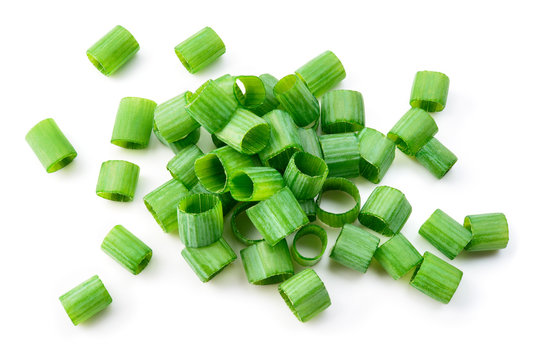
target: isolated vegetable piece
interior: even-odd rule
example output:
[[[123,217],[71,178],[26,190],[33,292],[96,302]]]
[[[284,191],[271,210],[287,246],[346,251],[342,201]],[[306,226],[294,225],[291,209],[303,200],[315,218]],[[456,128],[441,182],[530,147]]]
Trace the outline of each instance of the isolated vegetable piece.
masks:
[[[195,161],[204,155],[204,154],[197,145],[190,145],[180,150],[167,164],[167,169],[170,173],[172,177],[181,181],[190,190],[198,181],[194,168]]]
[[[184,197],[189,194],[189,191],[182,182],[176,179],[171,179],[143,197],[145,205],[163,231],[167,233],[178,229],[177,210],[180,200]]]
[[[437,178],[441,179],[453,166],[457,162],[458,158],[448,149],[435,138],[433,137],[417,152],[416,159]]]
[[[121,160],[110,160],[102,163],[96,188],[96,194],[101,197],[109,200],[123,202],[128,202],[133,200],[139,177],[139,166],[130,162]]]
[[[138,149],[147,148],[153,127],[153,121],[156,104],[154,101],[142,98],[132,97],[126,97],[121,100],[118,109],[111,139],[111,143],[118,146],[129,149]]]
[[[166,142],[171,143],[183,139],[200,127],[200,124],[192,118],[185,108],[188,103],[192,93],[187,91],[158,105],[155,109],[154,116],[154,123],[157,130]]]
[[[269,167],[249,167],[237,170],[231,178],[230,185],[230,191],[233,198],[238,201],[261,201],[270,197],[285,186],[283,178],[277,170]]]
[[[181,241],[188,247],[203,247],[211,244],[217,241],[222,237],[223,231],[223,215],[221,202],[216,195],[208,194],[191,194],[182,198],[178,205],[178,228]]]
[[[360,209],[360,195],[358,189],[354,183],[347,179],[334,177],[332,178],[327,178],[318,196],[316,203],[317,218],[322,222],[332,227],[341,227],[345,224],[354,222],[358,216]],[[332,213],[321,208],[323,193],[331,190],[335,190],[345,192],[353,198],[355,202],[355,206],[347,211],[340,213]]]
[[[401,234],[397,234],[378,247],[374,255],[374,257],[391,277],[396,280],[400,278],[421,263],[423,258],[410,242]]]
[[[257,204],[253,202],[244,202],[246,203],[241,203],[235,208],[231,217],[231,227],[232,231],[238,241],[239,241],[243,244],[248,246],[260,242],[264,242],[264,239],[249,239],[242,233],[238,227],[238,217],[243,213],[249,208]],[[249,218],[248,219],[250,222]]]
[[[382,179],[390,167],[395,157],[395,144],[384,135],[376,130],[369,128],[365,128],[357,134],[360,158],[359,163],[359,169],[360,175],[373,183],[378,184]]]
[[[308,218],[309,222],[312,222],[316,220],[316,207],[315,200],[313,199],[310,199],[306,200],[299,200],[299,203]]]
[[[230,246],[222,237],[213,243],[207,246],[195,248],[191,247],[185,247],[181,253],[185,260],[202,282],[207,282],[217,275],[219,273],[228,265],[238,258]]]
[[[233,114],[226,125],[220,130],[215,132],[216,137],[236,150],[242,153],[250,155],[256,154],[266,147],[270,138],[270,128],[266,121],[249,111],[239,107]]]
[[[466,216],[464,222],[464,227],[472,232],[472,239],[464,249],[468,251],[483,251],[496,250],[506,248],[509,240],[509,233],[507,220],[504,214],[500,213],[487,213],[489,214],[470,215]]]
[[[256,115],[262,116],[271,111],[275,109],[279,106],[279,101],[275,97],[273,91],[274,86],[275,86],[279,80],[270,74],[261,74],[259,77],[263,83],[265,94],[263,102],[252,110]]]
[[[297,152],[292,156],[286,169],[283,177],[287,186],[289,187],[298,200],[305,200],[312,199],[320,192],[328,174],[328,167],[322,159],[305,152]]]
[[[318,263],[321,259],[326,249],[327,245],[327,234],[325,230],[321,227],[317,225],[313,224],[308,224],[300,229],[295,235],[291,248],[291,252],[292,256],[296,263],[303,266],[312,266]],[[298,249],[297,244],[301,239],[308,235],[314,235],[320,239],[321,243],[321,247],[319,252],[316,256],[310,257],[301,254]]]
[[[294,73],[305,82],[312,93],[317,97],[322,95],[336,85],[346,77],[346,72],[341,62],[333,52],[329,51],[326,51],[309,61]]]
[[[345,224],[342,229],[330,254],[330,258],[345,266],[363,273],[366,272],[377,249],[380,239],[377,237],[358,227],[351,224]]]
[[[214,30],[209,27],[205,27],[179,44],[175,48],[175,52],[187,71],[193,74],[206,67],[225,53],[226,49],[224,43]]]
[[[190,194],[201,194],[199,193],[208,194],[212,194],[218,196],[222,204],[222,208],[224,216],[229,213],[232,208],[237,204],[237,201],[232,198],[230,192],[219,193],[213,193],[208,190],[199,182],[190,190]]]
[[[321,147],[325,162],[327,163],[330,177],[339,177],[350,178],[357,177],[360,172],[360,153],[358,137],[356,133],[343,133],[341,134],[337,134],[323,135],[319,137]]]
[[[263,241],[258,242],[245,248],[240,251],[241,258],[248,281],[252,284],[257,285],[263,285],[279,283],[293,276],[294,272],[293,265],[286,240],[281,240],[277,245],[271,246]]]
[[[362,130],[365,122],[364,105],[363,98],[360,92],[349,90],[334,90],[323,94],[321,102],[321,125],[322,131],[328,134],[352,132]]]
[[[303,128],[298,128],[298,134],[300,138],[303,151],[309,153],[322,159],[323,155],[320,143],[319,138],[314,128],[305,129]]]
[[[438,132],[438,128],[434,120],[428,112],[418,108],[411,108],[394,126],[388,133],[388,138],[394,142],[401,151],[410,156],[415,156],[422,147],[426,145],[431,138]]]
[[[148,264],[152,256],[152,250],[143,242],[133,234],[121,225],[116,225],[105,237],[101,245],[102,250],[135,275],[139,274]]]
[[[429,112],[436,112],[441,111],[445,108],[449,89],[449,78],[443,73],[431,71],[419,71],[416,74],[411,93],[410,102],[411,107],[422,109]]]
[[[66,312],[74,325],[77,325],[89,319],[106,308],[112,301],[112,299],[102,282],[96,274],[94,276],[80,284],[60,297],[59,299]]]
[[[288,75],[278,81],[278,82],[274,87],[274,95],[284,109],[290,114],[297,126],[302,127],[306,127],[319,120],[320,110],[318,100],[311,93],[304,82],[301,81],[295,74],[291,75]]]

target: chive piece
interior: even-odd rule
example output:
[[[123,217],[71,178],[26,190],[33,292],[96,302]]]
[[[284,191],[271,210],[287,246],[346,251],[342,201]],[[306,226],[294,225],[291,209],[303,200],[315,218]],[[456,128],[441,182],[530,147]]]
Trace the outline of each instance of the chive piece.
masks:
[[[447,99],[449,87],[449,78],[443,73],[431,71],[420,71],[416,73],[411,93],[410,102],[411,107],[417,108],[421,108],[429,112],[437,112],[442,111],[445,107]]]
[[[389,139],[393,141],[400,150],[406,154],[414,157],[420,149],[438,132],[438,128],[434,120],[428,112],[418,108],[411,108],[394,126],[387,135]]]
[[[231,219],[231,227],[232,231],[236,238],[243,244],[248,246],[260,242],[264,242],[264,239],[249,239],[242,233],[238,227],[238,222],[237,222],[239,215],[245,212],[249,208],[257,204],[253,202],[246,202],[244,203],[240,203],[235,209],[232,214]]]
[[[71,290],[59,297],[59,299],[67,314],[75,326],[87,320],[103,310],[112,302],[112,299],[102,282],[96,274],[94,276],[80,284]]]
[[[359,92],[351,90],[334,90],[323,94],[321,102],[321,125],[322,131],[328,134],[352,132],[362,130],[365,122],[364,105],[362,94]]]
[[[289,187],[298,200],[303,200],[312,199],[320,192],[328,174],[328,167],[322,159],[305,152],[297,152],[292,156],[286,169],[283,177],[287,186]]]
[[[286,240],[282,240],[274,246],[269,245],[263,241],[258,242],[247,247],[241,250],[240,254],[248,281],[252,284],[257,285],[265,285],[279,283],[289,278],[294,275],[294,270],[293,265]]]
[[[176,154],[181,150],[186,147],[192,145],[196,145],[200,138],[200,127],[196,129],[190,133],[184,138],[171,143],[168,142],[164,139],[156,128],[154,123],[153,130],[154,134],[159,141],[164,145],[168,147]]]
[[[190,194],[212,194],[218,196],[222,204],[223,216],[227,215],[238,202],[232,198],[230,192],[220,193],[219,194],[211,192],[204,187],[199,181],[190,191]]]
[[[223,233],[223,215],[221,202],[218,196],[210,194],[191,194],[182,198],[178,205],[178,228],[181,241],[188,247],[203,247],[211,244],[220,239]]]
[[[189,90],[156,106],[154,114],[154,124],[156,129],[167,142],[171,143],[183,139],[200,127],[200,124],[192,118],[186,110],[185,107],[189,102],[189,100],[192,94]]]
[[[396,234],[391,238],[380,246],[379,246],[374,255],[374,257],[391,277],[396,280],[403,276],[422,262],[422,257],[406,237],[401,234]]]
[[[263,102],[258,106],[252,109],[253,112],[259,116],[262,116],[271,111],[275,109],[279,106],[279,101],[275,97],[273,91],[274,86],[276,85],[278,81],[275,77],[270,74],[263,74],[258,77],[263,83],[265,94]]]
[[[169,171],[173,178],[177,179],[183,183],[190,190],[198,181],[194,168],[194,164],[197,159],[204,155],[197,145],[190,145],[179,151],[167,164],[167,170]]]
[[[247,109],[252,110],[262,105],[266,97],[266,93],[265,86],[261,78],[254,76],[247,76],[235,76],[233,86],[233,93],[236,99],[240,105]],[[240,82],[243,86],[243,90],[239,85]]]
[[[357,186],[349,180],[344,178],[333,177],[326,179],[316,201],[316,210],[318,219],[329,226],[334,227],[341,227],[345,224],[354,222],[358,216],[360,209],[360,195]],[[321,208],[321,204],[323,193],[331,190],[335,190],[344,192],[350,195],[354,199],[355,203],[354,207],[342,213],[331,213]]]
[[[215,133],[216,137],[236,150],[242,153],[250,155],[258,153],[267,146],[270,136],[270,127],[266,121],[249,111],[239,107],[233,114],[227,124],[220,130]]]
[[[279,285],[278,288],[280,294],[295,316],[302,322],[306,322],[320,313],[331,305],[331,300],[324,284],[313,269],[308,268],[290,278]]]
[[[182,182],[176,179],[171,179],[143,197],[145,205],[163,231],[167,233],[178,230],[177,209],[179,203],[182,198],[189,194],[189,191]]]
[[[228,265],[238,258],[230,246],[223,238],[219,238],[218,241],[206,246],[197,248],[185,247],[181,253],[185,260],[202,282],[207,282],[219,273]]]
[[[398,234],[411,214],[412,208],[405,196],[400,190],[387,186],[378,186],[372,192],[363,206],[359,214],[358,218],[361,224],[375,231],[387,236]]]
[[[224,43],[215,31],[209,27],[205,27],[176,46],[174,50],[179,59],[188,72],[193,74],[206,67],[225,53],[226,49]]]
[[[314,128],[305,129],[303,128],[298,128],[298,134],[300,138],[303,150],[305,152],[309,153],[322,159],[323,155],[320,143],[319,138]]]
[[[142,98],[132,97],[126,97],[121,100],[118,109],[111,139],[111,143],[118,146],[129,149],[142,149],[147,147],[149,142],[153,126],[153,122],[154,112],[156,105],[154,101]]]
[[[52,118],[49,118],[41,121],[29,130],[25,138],[43,166],[48,173],[52,173],[61,169],[73,161],[77,153],[69,141],[64,135]]]
[[[227,144],[220,140],[220,138],[219,140],[215,134],[211,134],[211,139],[216,148],[218,148],[226,146]]]
[[[285,187],[271,197],[246,210],[247,215],[257,229],[268,243],[272,246],[276,245],[279,241],[292,233],[304,225],[308,223],[308,219],[298,202],[289,188]]]
[[[152,250],[143,242],[133,234],[121,225],[116,225],[105,237],[101,245],[101,249],[119,263],[135,275],[139,274],[147,265],[151,259],[152,255]]]
[[[384,135],[376,130],[369,128],[364,128],[358,135],[358,141],[360,157],[360,164],[359,169],[360,175],[373,183],[379,183],[382,179],[390,167],[395,157],[395,144]]]
[[[230,181],[230,192],[233,198],[238,201],[261,201],[270,197],[285,186],[283,178],[277,170],[269,167],[247,167],[239,170],[235,172]]]
[[[345,224],[342,229],[330,254],[330,258],[345,266],[363,273],[366,272],[377,249],[380,239],[377,237],[358,227],[351,224]]]
[[[300,127],[306,127],[318,120],[320,113],[319,103],[315,96],[311,94],[306,84],[299,79],[296,75],[292,74],[280,79],[274,88],[274,95],[284,109],[289,112],[295,123]]]
[[[123,202],[128,202],[133,200],[139,177],[139,166],[130,162],[121,160],[110,160],[102,163],[96,188],[96,194],[101,197],[109,200]]]
[[[120,25],[117,25],[87,50],[87,56],[91,63],[104,75],[109,76],[116,72],[119,69],[137,53],[140,47],[138,43],[131,33]]]
[[[418,161],[436,177],[440,180],[449,171],[458,160],[456,156],[435,138],[434,137],[426,143],[418,152],[415,157]]]
[[[471,240],[472,236],[471,232],[441,210],[437,209],[424,223],[419,230],[419,234],[427,240],[446,256],[450,259],[454,259],[465,247]]]
[[[312,93],[317,97],[322,95],[336,85],[346,77],[346,72],[339,58],[332,51],[325,51],[305,64],[296,71],[297,76],[301,78],[305,82]]]
[[[312,222],[316,220],[316,205],[314,199],[309,199],[307,200],[299,200],[299,203],[308,218],[309,222]]]
[[[358,138],[356,133],[343,133],[339,134],[320,135],[320,142],[324,159],[328,166],[329,170],[329,176],[334,177],[339,177],[350,178],[357,177],[360,173],[360,155]]]
[[[506,248],[509,240],[509,233],[507,220],[504,214],[500,213],[487,213],[489,214],[469,215],[464,218],[464,227],[472,232],[472,238],[468,245],[464,249],[468,251],[481,251],[496,250]]]
[[[425,294],[445,304],[449,303],[458,287],[464,273],[452,265],[429,252],[425,251],[422,262],[415,272],[410,280],[411,285]]]
[[[318,225],[312,224],[308,224],[300,229],[295,235],[292,245],[291,250],[292,256],[295,261],[300,265],[305,266],[312,266],[318,263],[321,259],[326,249],[327,245],[327,234],[325,230]],[[321,247],[319,252],[316,256],[312,257],[308,257],[303,255],[298,251],[297,244],[301,238],[308,235],[314,235],[320,239],[321,243]]]

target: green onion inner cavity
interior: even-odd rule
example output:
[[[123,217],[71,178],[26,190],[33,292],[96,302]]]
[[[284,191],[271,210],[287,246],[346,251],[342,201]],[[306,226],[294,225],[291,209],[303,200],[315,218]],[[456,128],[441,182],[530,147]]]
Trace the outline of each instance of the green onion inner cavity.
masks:
[[[242,211],[236,218],[236,224],[237,228],[244,237],[250,240],[264,239],[260,233],[255,227],[247,215],[245,211]]]
[[[323,191],[320,207],[323,211],[334,213],[344,213],[347,211],[353,209],[356,203],[353,197],[347,193],[343,191],[333,190],[329,190],[324,192]]]
[[[321,238],[313,234],[307,234],[302,236],[297,240],[296,247],[299,253],[303,256],[307,258],[315,258],[321,253],[322,249],[322,245]]]

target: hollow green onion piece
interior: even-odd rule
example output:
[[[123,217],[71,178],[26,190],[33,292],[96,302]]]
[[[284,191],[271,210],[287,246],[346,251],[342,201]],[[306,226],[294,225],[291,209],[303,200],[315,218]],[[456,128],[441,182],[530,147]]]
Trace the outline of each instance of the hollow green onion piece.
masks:
[[[419,230],[419,234],[431,243],[437,249],[450,259],[454,259],[465,247],[471,240],[472,236],[471,232],[441,210],[437,209],[424,223]]]
[[[302,127],[307,127],[319,119],[320,109],[318,101],[314,95],[312,95],[305,83],[300,80],[296,75],[292,74],[280,79],[274,87],[274,95],[284,109],[290,114],[297,126]]]
[[[378,247],[380,240],[379,238],[360,228],[351,224],[345,224],[342,229],[330,254],[330,258],[345,266],[363,273],[366,272]]]
[[[323,94],[321,101],[321,125],[322,131],[328,134],[350,132],[362,130],[365,122],[364,105],[363,98],[360,92],[349,90],[334,90]]]
[[[246,202],[238,205],[234,210],[231,217],[231,227],[232,231],[236,238],[238,240],[242,243],[248,246],[260,242],[264,242],[264,239],[248,239],[240,230],[238,226],[238,219],[239,215],[245,212],[249,208],[257,204],[256,203],[250,202]]]
[[[147,148],[153,127],[153,121],[156,104],[154,101],[142,98],[132,97],[126,97],[121,100],[117,113],[112,135],[111,139],[111,143],[118,146],[129,149],[138,149]]]
[[[321,259],[326,249],[327,245],[327,233],[323,228],[318,225],[312,224],[308,224],[300,229],[295,235],[291,248],[291,252],[292,256],[296,263],[303,266],[312,266],[318,263]],[[307,235],[314,235],[320,239],[321,243],[321,247],[319,252],[316,256],[312,257],[307,257],[303,255],[298,251],[297,244],[303,236]]]
[[[101,249],[119,263],[135,275],[139,274],[147,265],[151,259],[152,255],[152,250],[143,242],[133,234],[121,225],[116,225],[105,237],[101,245]]]
[[[308,218],[309,222],[312,222],[316,220],[316,206],[315,201],[314,199],[311,199],[307,200],[299,200],[299,203]]]
[[[168,147],[176,154],[181,150],[186,147],[192,145],[196,145],[200,138],[200,127],[196,129],[190,133],[184,138],[171,143],[167,142],[161,135],[154,126],[153,130],[154,134],[159,141],[164,145]]]
[[[238,108],[233,114],[227,124],[220,130],[215,132],[216,137],[236,150],[242,153],[250,155],[258,153],[267,146],[270,136],[270,127],[266,121],[248,110]]]
[[[268,243],[272,246],[276,245],[279,241],[308,223],[308,219],[298,202],[291,191],[288,187],[285,187],[271,197],[246,210],[247,215],[257,229]]]
[[[97,275],[95,275],[77,286],[71,290],[59,297],[59,299],[67,314],[75,326],[87,320],[103,310],[112,302],[112,299],[102,282]]]
[[[320,158],[305,152],[297,152],[292,156],[286,169],[283,178],[286,184],[291,190],[298,200],[303,200],[312,199],[320,192],[328,174],[328,167],[324,161]]]
[[[391,277],[396,280],[403,276],[422,262],[422,257],[418,251],[414,247],[402,234],[396,234],[386,242],[379,246],[374,255],[374,257]]]
[[[219,148],[227,145],[227,144],[220,140],[219,140],[215,134],[211,134],[211,139],[216,148]]]
[[[279,106],[279,101],[275,97],[273,91],[274,86],[277,84],[278,80],[273,76],[269,74],[263,74],[258,77],[263,83],[265,94],[264,99],[262,103],[256,107],[252,108],[252,110],[256,115],[262,116],[271,111],[275,109]]]
[[[297,70],[296,73],[307,85],[311,92],[317,97],[322,95],[336,85],[346,77],[346,72],[339,58],[332,51],[326,51],[311,60]]]
[[[320,313],[331,305],[331,300],[324,284],[313,269],[308,268],[290,278],[279,285],[278,288],[280,294],[295,316],[302,322],[306,322]]]
[[[285,186],[283,178],[279,172],[273,168],[267,167],[248,167],[235,172],[231,178],[230,183],[230,192],[233,198],[238,201],[261,201],[270,197]]]
[[[220,239],[223,233],[223,214],[221,202],[218,196],[211,194],[191,194],[182,198],[178,205],[178,228],[181,241],[188,247],[203,247],[211,244]]]
[[[200,127],[200,124],[192,118],[186,110],[185,107],[189,102],[192,93],[187,91],[165,102],[160,104],[155,108],[154,117],[154,123],[157,130],[165,140],[170,143],[183,139]]]
[[[303,151],[309,153],[322,159],[323,155],[320,143],[319,138],[314,128],[305,129],[303,128],[298,128],[298,134],[300,138]]]
[[[101,197],[109,200],[123,202],[128,202],[133,200],[139,177],[139,166],[130,162],[121,160],[110,160],[102,163],[96,188],[96,194]]]
[[[284,239],[274,246],[269,245],[263,241],[257,242],[239,251],[247,278],[250,283],[256,285],[263,285],[279,283],[289,278],[294,275],[294,270],[293,265],[286,240]]]
[[[328,166],[329,170],[329,176],[334,177],[339,177],[350,178],[357,177],[360,173],[360,153],[358,137],[356,133],[343,133],[337,134],[322,135],[319,137],[324,159]]]
[[[222,237],[215,242],[207,246],[195,248],[186,247],[182,250],[181,254],[192,269],[202,282],[208,282],[228,265],[238,258],[230,246]]]
[[[254,76],[235,76],[234,79],[233,89],[233,93],[236,99],[240,105],[247,109],[252,110],[262,105],[265,100],[266,94],[265,86],[261,78]],[[239,85],[241,83],[242,87]]]
[[[506,248],[509,240],[509,233],[507,220],[504,214],[500,213],[486,213],[488,214],[470,215],[465,217],[464,222],[464,227],[472,232],[472,238],[468,245],[464,249],[468,251],[481,251],[496,250]]]
[[[375,231],[387,236],[391,236],[399,233],[412,212],[412,208],[405,196],[400,190],[387,186],[378,186],[372,192],[363,206],[359,214],[358,218],[361,224]]]
[[[87,50],[87,56],[91,63],[102,73],[107,76],[111,75],[119,69],[137,53],[140,47],[138,43],[131,33],[121,26],[117,25]]]
[[[365,128],[358,133],[358,142],[360,157],[360,164],[359,169],[360,175],[373,183],[379,183],[382,179],[390,167],[395,157],[395,144],[384,135],[376,130],[369,128]]]
[[[443,73],[431,71],[420,71],[416,73],[411,93],[410,102],[411,107],[422,109],[429,112],[437,112],[442,111],[445,107],[447,99],[449,87],[449,78]]]
[[[428,112],[418,108],[411,108],[393,127],[387,135],[389,139],[393,141],[400,150],[406,154],[414,157],[420,149],[438,132],[438,128],[434,120]]]
[[[415,157],[427,170],[440,180],[451,169],[458,159],[455,155],[435,138],[433,137],[418,151]]]
[[[436,300],[446,304],[449,303],[458,287],[464,273],[452,265],[429,252],[425,251],[422,262],[415,272],[410,280],[410,284],[417,289]]]
[[[204,68],[216,60],[225,53],[226,49],[224,43],[215,31],[209,27],[205,27],[179,44],[175,48],[175,52],[183,65],[191,74],[193,74]]]
[[[217,194],[218,193],[213,193],[208,190],[199,182],[190,190],[190,194],[199,194],[197,193],[212,194],[218,196],[222,204],[223,216],[227,215],[238,202],[232,198],[230,192],[226,192]]]
[[[349,180],[344,178],[333,177],[326,179],[316,201],[316,210],[318,219],[329,226],[334,227],[341,227],[345,224],[354,222],[358,216],[360,209],[360,195],[357,186]],[[335,190],[344,192],[350,195],[356,203],[354,207],[342,213],[331,213],[321,208],[321,204],[323,193],[331,190]]]
[[[183,183],[176,179],[171,179],[143,197],[145,205],[163,231],[167,233],[178,229],[177,210],[180,200],[184,197],[189,194],[189,191]]]
[[[48,173],[52,173],[61,169],[73,161],[77,153],[69,141],[64,135],[52,118],[49,118],[41,121],[29,130],[25,138],[43,166]]]
[[[173,178],[177,179],[183,183],[190,190],[198,181],[194,168],[194,164],[197,159],[204,155],[197,145],[190,145],[180,150],[167,164],[167,170],[169,171]]]

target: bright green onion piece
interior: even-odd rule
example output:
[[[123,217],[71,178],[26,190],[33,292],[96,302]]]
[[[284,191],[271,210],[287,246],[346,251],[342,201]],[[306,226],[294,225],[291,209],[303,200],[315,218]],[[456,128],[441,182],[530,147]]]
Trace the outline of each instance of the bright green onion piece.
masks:
[[[431,243],[437,249],[450,259],[454,259],[467,245],[471,240],[472,236],[471,232],[441,210],[437,209],[426,221],[419,229],[419,234]]]
[[[300,229],[295,235],[291,248],[292,256],[296,263],[303,266],[312,266],[318,263],[321,259],[326,249],[327,245],[327,234],[325,230],[318,225],[312,224],[308,224]],[[301,239],[308,235],[313,235],[320,239],[321,243],[320,250],[318,254],[312,257],[302,255],[298,250],[298,246],[297,244]]]
[[[150,262],[152,255],[152,250],[143,242],[133,234],[121,225],[116,225],[105,237],[101,245],[101,249],[119,263],[135,275],[139,274],[148,264]]]
[[[305,83],[300,80],[298,76],[294,75],[288,75],[278,81],[274,88],[274,95],[284,109],[290,114],[297,126],[302,127],[307,127],[319,120],[320,110],[318,101],[314,95],[312,95]]]
[[[438,132],[438,128],[434,120],[428,112],[418,108],[411,108],[394,126],[387,135],[389,139],[393,141],[400,150],[406,154],[414,157],[420,149]]]
[[[458,158],[448,149],[435,138],[433,137],[418,151],[415,157],[429,172],[439,179],[441,179],[453,166],[457,162]]]
[[[236,99],[240,105],[247,109],[252,110],[262,105],[265,100],[266,96],[266,92],[264,83],[262,79],[256,76],[235,76],[234,79],[233,89],[233,93]],[[239,83],[241,83],[243,90],[240,86]]]
[[[339,58],[332,51],[325,51],[305,64],[296,71],[296,75],[302,79],[313,94],[317,97],[322,95],[336,85],[346,77],[346,72]]]
[[[200,127],[196,129],[190,133],[184,138],[176,141],[172,143],[167,142],[161,135],[157,130],[154,123],[153,130],[154,134],[159,141],[164,145],[168,147],[176,154],[181,150],[186,147],[192,145],[196,145],[200,138]]]
[[[218,148],[226,146],[227,144],[220,140],[219,140],[215,134],[211,134],[211,139],[216,148]]]
[[[292,156],[286,169],[283,177],[287,186],[289,187],[298,200],[303,200],[312,199],[320,192],[328,174],[328,167],[324,161],[320,158],[305,152],[297,152]]]
[[[324,159],[328,166],[329,170],[329,176],[334,177],[339,177],[350,178],[357,177],[360,173],[360,155],[358,138],[356,133],[343,133],[339,134],[320,135],[320,142]]]
[[[200,124],[192,118],[186,110],[185,107],[189,102],[192,93],[187,91],[158,105],[155,109],[154,116],[154,123],[155,127],[165,141],[171,143],[183,139],[200,127]]]
[[[223,231],[223,214],[221,202],[218,196],[210,194],[191,194],[182,198],[178,205],[178,228],[181,241],[188,247],[203,247],[211,244],[217,241],[222,237]]]
[[[412,212],[412,208],[405,196],[400,190],[387,186],[378,186],[372,192],[363,206],[359,214],[358,218],[361,224],[375,231],[387,236],[391,236],[399,233]]]
[[[449,78],[443,73],[431,71],[420,71],[416,73],[411,93],[410,102],[411,107],[422,109],[429,112],[437,112],[442,111],[445,107],[447,99],[449,87]]]
[[[318,219],[329,226],[338,228],[355,221],[358,216],[360,209],[360,195],[358,189],[354,183],[347,179],[336,177],[326,179],[316,201],[316,210]],[[354,199],[355,203],[354,207],[342,213],[332,213],[321,208],[323,193],[332,190],[341,191],[346,193]]]
[[[300,138],[303,151],[309,153],[322,159],[323,155],[321,148],[320,141],[315,129],[311,128],[307,129],[302,128],[298,128],[298,134]]]
[[[240,254],[248,281],[252,284],[257,285],[263,285],[279,283],[289,278],[294,275],[294,270],[293,265],[286,240],[281,240],[277,245],[271,246],[263,241],[258,242],[247,247],[241,250]]]
[[[360,164],[359,169],[360,175],[373,183],[379,183],[382,179],[390,167],[395,157],[395,144],[384,135],[376,130],[369,128],[364,128],[358,135],[358,142],[360,157]]]
[[[175,48],[175,52],[183,65],[191,74],[193,74],[206,67],[225,53],[226,49],[224,43],[215,31],[209,27],[205,27],[179,44]]]
[[[195,161],[199,158],[204,155],[197,145],[190,145],[179,151],[167,164],[167,170],[169,171],[173,178],[177,179],[183,183],[190,190],[198,181],[194,168]]]
[[[219,193],[219,194],[211,192],[204,187],[199,181],[190,191],[190,194],[213,194],[217,196],[220,200],[222,204],[222,210],[224,216],[228,214],[237,203],[237,201],[232,198],[230,192]]]
[[[426,251],[424,254],[422,262],[415,272],[410,280],[410,284],[417,289],[436,300],[446,304],[449,303],[458,287],[463,275],[463,272],[447,262],[432,254]]]
[[[279,106],[279,101],[275,97],[273,91],[274,86],[276,85],[278,81],[275,77],[270,74],[263,74],[258,77],[263,83],[265,94],[263,102],[258,106],[251,110],[256,114],[262,116],[271,111],[275,109]]]
[[[189,194],[189,191],[183,183],[176,179],[171,179],[143,197],[145,205],[163,231],[167,233],[178,230],[177,209],[179,203],[182,198]]]
[[[308,223],[308,219],[298,202],[289,188],[285,187],[276,193],[271,197],[246,210],[247,215],[257,229],[271,246],[275,246],[279,241]]]
[[[107,76],[111,75],[119,69],[137,53],[140,47],[138,43],[131,33],[121,26],[117,25],[87,50],[87,56],[91,63],[102,73]]]
[[[110,160],[102,163],[96,188],[96,194],[101,197],[109,200],[123,202],[128,202],[133,200],[139,177],[139,166],[130,162],[121,160]]]
[[[316,220],[316,215],[317,217],[316,210],[316,206],[315,201],[314,199],[310,199],[308,200],[299,200],[299,203],[308,218],[309,222],[312,222]]]
[[[243,213],[249,208],[257,204],[256,203],[250,202],[246,202],[238,205],[233,212],[231,218],[231,227],[232,231],[238,241],[239,241],[243,244],[248,246],[259,242],[264,242],[264,239],[248,239],[240,230],[238,224],[238,217]]]
[[[364,105],[363,98],[360,92],[349,90],[334,90],[324,94],[321,101],[321,125],[322,131],[328,134],[352,132],[361,130],[364,126],[365,122]]]
[[[465,217],[464,222],[464,227],[472,232],[472,238],[468,245],[464,249],[468,251],[485,251],[496,250],[506,248],[509,240],[509,233],[507,220],[504,214],[500,213],[487,213],[489,214],[470,215]]]
[[[391,277],[396,280],[403,276],[422,262],[422,257],[418,251],[414,247],[402,234],[396,234],[386,242],[379,246],[374,255],[374,257]]]
[[[48,173],[52,173],[61,169],[73,161],[77,153],[67,138],[66,138],[53,119],[48,118],[35,125],[27,134],[25,138],[43,166]]]
[[[185,260],[202,282],[207,282],[217,275],[219,273],[228,265],[238,258],[230,246],[222,237],[219,240],[207,246],[195,248],[185,247],[181,253]]]
[[[379,238],[360,228],[351,224],[345,224],[337,238],[335,245],[330,254],[330,258],[345,266],[363,273],[366,272],[378,247],[380,240]]]
[[[278,288],[280,294],[295,316],[302,322],[306,322],[320,313],[331,305],[331,300],[324,284],[313,269],[308,268],[290,278],[279,285]]]
[[[112,301],[112,299],[102,282],[97,275],[95,275],[77,286],[63,295],[59,297],[59,299],[67,314],[75,326],[89,319],[106,308]]]
[[[230,181],[230,192],[233,198],[238,201],[261,201],[270,197],[285,186],[283,178],[277,170],[269,167],[247,167],[239,170],[235,172]]]
[[[216,137],[236,150],[242,153],[250,155],[258,153],[267,146],[270,136],[270,128],[267,122],[263,119],[249,111],[239,107],[233,114],[226,125],[220,130],[215,132]]]
[[[126,97],[121,100],[117,113],[112,135],[111,139],[111,143],[118,146],[129,149],[142,149],[147,147],[149,142],[153,127],[153,121],[156,104],[154,101],[142,98],[132,97]]]

